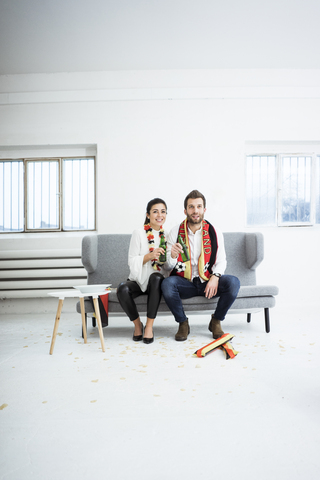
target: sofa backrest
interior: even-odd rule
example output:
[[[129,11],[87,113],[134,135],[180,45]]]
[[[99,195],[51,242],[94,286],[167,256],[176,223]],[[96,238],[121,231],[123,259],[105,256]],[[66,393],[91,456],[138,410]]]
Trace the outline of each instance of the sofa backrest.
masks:
[[[128,253],[131,236],[130,234],[101,234],[84,236],[82,244],[82,261],[88,272],[88,284],[100,284],[111,283],[113,287],[117,287],[121,282],[126,280],[129,274],[128,259]],[[238,277],[242,285],[256,285],[256,276],[255,269],[259,265],[263,258],[263,236],[259,233],[228,232],[224,234],[225,245],[227,260],[227,268],[225,273],[234,275]]]
[[[116,288],[119,284],[127,279],[129,275],[128,257],[128,253],[131,236],[130,234],[99,234],[97,237],[97,263],[95,271],[91,273],[88,271],[88,284],[104,284],[111,283],[113,288]]]
[[[260,260],[257,255],[258,246],[261,247],[260,243],[263,242],[263,237],[261,238],[259,234],[255,234],[240,232],[227,232],[223,234],[224,238],[227,262],[227,268],[225,272],[227,274],[234,275],[238,277],[242,286],[249,285],[256,285],[256,271],[255,269],[262,260],[263,256]]]

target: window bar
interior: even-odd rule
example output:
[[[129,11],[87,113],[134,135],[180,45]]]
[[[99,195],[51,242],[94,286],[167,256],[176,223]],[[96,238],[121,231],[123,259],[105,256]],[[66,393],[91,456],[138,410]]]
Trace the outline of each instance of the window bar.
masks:
[[[20,228],[20,161],[18,164],[18,223],[17,230],[21,229]]]
[[[261,156],[260,156],[258,157],[257,157],[259,168],[258,182],[259,188],[259,192],[261,192],[261,173],[260,175],[261,169]],[[259,209],[259,213],[261,210],[261,195],[259,195],[259,203],[258,201]],[[255,213],[256,215],[256,210]]]
[[[48,220],[49,228],[51,225],[51,210],[50,205],[51,199],[50,201],[51,195],[51,162],[49,162],[48,177]]]
[[[298,183],[298,200],[300,217],[299,220],[302,220],[304,217],[305,210],[306,190],[303,184],[301,185],[301,189],[302,191],[300,193],[299,183],[300,185],[300,171],[304,169],[305,172],[305,166],[306,168],[305,161],[305,157],[301,157],[300,156],[301,160],[299,163],[298,174],[297,185]],[[300,201],[299,193],[303,196]]]
[[[270,186],[271,178],[270,180],[271,163],[271,159],[269,155],[267,158],[267,199],[266,204],[267,212],[269,212],[270,208],[270,193],[269,195],[270,190]]]
[[[318,181],[317,180],[316,197],[316,223],[320,223],[320,180],[320,156],[317,156],[317,165],[316,167],[317,177],[316,177]]]
[[[87,189],[86,187],[87,193],[86,197],[87,203],[87,208],[86,223],[86,227],[88,230],[89,213],[88,207],[89,205],[89,177],[89,161],[88,159],[86,163],[87,183]]]
[[[266,179],[267,177],[266,186],[266,211],[268,215],[269,209],[269,172],[270,162],[270,158],[268,155],[266,158]]]
[[[304,193],[305,201],[303,203],[303,218],[306,219],[306,203],[307,197],[306,199],[307,189],[306,172],[307,168],[306,157],[304,157],[304,173],[305,171],[304,180],[304,184],[303,189],[304,187]]]
[[[248,172],[250,172],[251,174],[252,168],[250,168],[251,157],[247,156],[247,182],[248,188],[247,197],[249,191],[251,194],[252,188],[252,175],[248,176]],[[249,214],[251,210],[252,206],[252,194],[250,200],[250,205],[247,199],[248,204],[247,209],[247,223],[250,224],[250,219]]]
[[[305,183],[305,191],[308,192],[309,204],[309,221],[312,221],[311,203],[312,193],[311,195],[312,190],[310,190],[311,186],[310,181],[308,182],[308,178],[309,179],[311,179],[310,162],[309,160],[309,169],[308,166],[307,158],[305,158],[305,173],[304,177]],[[308,183],[309,183],[309,193],[308,190]],[[306,208],[306,201],[305,203],[305,210]],[[312,163],[312,157],[311,159],[311,165]],[[307,176],[307,172],[308,170],[308,174]]]
[[[251,157],[251,194],[251,209],[252,219],[253,223],[255,221],[254,206],[254,200],[253,196],[254,188],[254,170],[253,172],[254,166],[254,157]]]
[[[10,213],[9,217],[10,225],[10,230],[12,230],[12,205],[13,197],[12,193],[13,183],[12,166],[12,162],[10,162],[10,181],[9,185],[10,189],[10,204],[9,209]]]
[[[4,218],[4,166],[3,162],[1,162],[2,176],[3,186],[2,190],[3,192],[2,196],[3,200],[2,202],[3,206],[2,211],[3,209],[3,220]],[[4,226],[3,224],[3,228],[4,230]],[[3,223],[4,225],[4,220]]]
[[[2,192],[3,190],[2,197],[3,201],[2,202],[3,207],[2,207],[3,223],[3,231],[4,229],[4,164],[5,163],[1,162],[2,177],[3,187]]]
[[[294,187],[293,171],[294,167],[294,158],[290,156],[290,186],[289,195],[292,195],[292,190]],[[290,217],[289,220],[292,221],[292,217]],[[296,188],[297,190],[297,186],[296,184]],[[296,194],[297,196],[297,191]],[[289,200],[290,202],[290,197]]]
[[[41,207],[40,212],[40,228],[43,228],[43,187],[42,189],[43,181],[43,162],[41,162],[40,165],[41,166],[40,173],[41,180],[40,189],[40,203]]]
[[[73,185],[74,165],[74,160],[72,160],[71,163],[71,197],[71,229],[73,229],[73,195]]]
[[[32,228],[34,228],[35,222],[35,207],[34,209],[35,201],[35,190],[34,186],[35,182],[35,166],[34,164],[30,164],[32,165],[33,177],[33,200],[32,217],[33,221],[32,226]]]
[[[5,202],[6,200],[5,193],[5,184],[4,182],[3,195],[3,215],[4,227],[5,225],[5,220],[6,222],[5,213],[6,206]],[[5,173],[5,168],[4,170],[4,175]]]
[[[299,176],[300,164],[299,157],[297,157],[295,158],[296,170],[296,176],[295,174],[296,180],[296,190],[297,206],[296,221],[299,221],[300,217],[300,206],[299,195],[300,191],[299,184]]]
[[[316,207],[317,213],[318,223],[320,223],[320,156],[318,156],[317,159],[317,177],[318,181],[317,186],[317,194]]]
[[[81,222],[81,207],[82,209],[81,200],[81,160],[79,160],[79,189],[78,187],[79,195],[79,205],[78,224],[78,228],[80,228]]]

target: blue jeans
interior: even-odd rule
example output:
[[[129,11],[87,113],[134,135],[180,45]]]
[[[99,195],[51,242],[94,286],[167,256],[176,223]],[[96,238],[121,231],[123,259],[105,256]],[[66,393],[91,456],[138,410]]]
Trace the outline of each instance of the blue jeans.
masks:
[[[161,285],[162,294],[175,319],[179,323],[183,322],[187,320],[181,300],[197,296],[205,296],[205,290],[207,282],[201,282],[198,276],[191,281],[179,276],[170,276],[164,279]],[[230,275],[223,275],[219,280],[216,297],[219,297],[218,303],[214,315],[215,319],[222,321],[236,298],[240,287],[240,282],[237,277]]]

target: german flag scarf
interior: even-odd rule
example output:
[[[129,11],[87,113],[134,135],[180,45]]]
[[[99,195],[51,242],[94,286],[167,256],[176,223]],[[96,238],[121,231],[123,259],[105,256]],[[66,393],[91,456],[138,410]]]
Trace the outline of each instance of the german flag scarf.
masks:
[[[218,247],[217,235],[213,226],[204,219],[202,222],[202,242],[201,253],[198,262],[199,277],[206,281],[210,278],[212,266],[215,264]],[[179,254],[176,265],[171,274],[172,275],[179,275],[191,281],[192,276],[192,271],[191,260],[184,263],[180,254]],[[180,224],[179,229],[178,236],[180,235],[188,250],[190,259],[191,259],[190,245],[188,235],[187,218]]]

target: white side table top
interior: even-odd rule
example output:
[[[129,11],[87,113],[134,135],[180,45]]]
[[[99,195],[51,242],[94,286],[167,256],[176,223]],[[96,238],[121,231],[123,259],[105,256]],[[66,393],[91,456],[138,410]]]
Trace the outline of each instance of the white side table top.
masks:
[[[62,299],[70,297],[79,297],[77,298],[85,297],[89,297],[98,298],[98,296],[105,295],[111,292],[109,291],[111,290],[106,290],[101,292],[97,292],[83,293],[78,290],[74,289],[70,290],[58,291],[48,292],[48,295]]]

